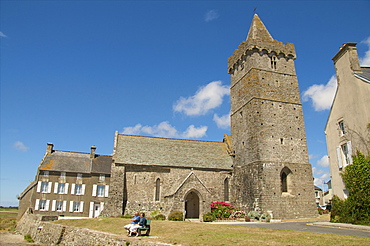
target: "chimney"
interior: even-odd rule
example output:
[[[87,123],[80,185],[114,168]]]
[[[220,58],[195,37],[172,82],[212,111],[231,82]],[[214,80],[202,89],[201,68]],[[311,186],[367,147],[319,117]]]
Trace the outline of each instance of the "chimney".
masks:
[[[50,154],[54,151],[53,150],[54,145],[51,143],[47,143],[46,154]]]
[[[94,146],[91,146],[90,158],[92,159],[96,157],[95,156],[96,146],[92,145]]]

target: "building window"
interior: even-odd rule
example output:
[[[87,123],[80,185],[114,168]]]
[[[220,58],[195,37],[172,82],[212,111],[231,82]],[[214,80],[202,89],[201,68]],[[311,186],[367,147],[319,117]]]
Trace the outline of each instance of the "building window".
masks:
[[[49,187],[48,188],[49,184],[48,182],[42,182],[41,185],[41,192],[44,193],[48,193]]]
[[[224,201],[229,201],[229,180],[227,177],[224,181]]]
[[[58,186],[58,194],[65,194],[65,184],[63,183],[59,183]]]
[[[44,171],[43,174],[44,177],[49,177],[49,171]]]
[[[100,182],[104,182],[105,180],[105,175],[104,174],[100,174],[99,179]]]
[[[81,209],[81,202],[74,202],[73,205],[73,212],[82,212]]]
[[[345,163],[343,163],[347,165],[352,164],[352,154],[351,145],[350,143],[352,142],[348,142],[342,145],[341,146],[342,152],[344,157]]]
[[[56,211],[63,211],[63,201],[57,201],[56,204]]]
[[[76,184],[75,187],[75,194],[78,195],[82,195],[82,185],[78,184]]]
[[[61,172],[60,178],[63,179],[67,178],[66,177],[66,172]]]
[[[98,185],[97,188],[97,196],[100,197],[104,197],[105,191],[104,193],[105,189],[104,190],[105,186]]]
[[[160,199],[160,180],[158,177],[156,180],[155,196],[155,201],[159,201]]]
[[[82,174],[77,174],[77,180],[82,180]]]
[[[46,200],[40,200],[39,203],[39,210],[42,211],[47,211],[48,209],[49,204],[47,203],[50,201]]]
[[[346,133],[345,128],[344,121],[342,120],[338,122],[339,128],[341,135],[342,136]]]

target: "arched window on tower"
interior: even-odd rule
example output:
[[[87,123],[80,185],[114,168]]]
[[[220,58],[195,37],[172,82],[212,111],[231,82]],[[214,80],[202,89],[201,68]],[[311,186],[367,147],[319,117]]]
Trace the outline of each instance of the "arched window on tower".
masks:
[[[160,199],[160,180],[158,177],[156,181],[155,197],[155,201],[159,201]]]
[[[224,201],[229,201],[229,180],[227,177],[224,181]]]
[[[286,167],[284,167],[281,172],[280,176],[281,184],[281,192],[290,192],[291,182],[291,174],[292,176],[290,169]]]

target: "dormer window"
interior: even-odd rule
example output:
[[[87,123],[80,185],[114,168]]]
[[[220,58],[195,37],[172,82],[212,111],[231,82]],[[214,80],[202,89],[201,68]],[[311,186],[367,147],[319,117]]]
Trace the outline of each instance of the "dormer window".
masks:
[[[105,180],[105,175],[104,174],[100,174],[99,179],[100,182],[104,182]]]

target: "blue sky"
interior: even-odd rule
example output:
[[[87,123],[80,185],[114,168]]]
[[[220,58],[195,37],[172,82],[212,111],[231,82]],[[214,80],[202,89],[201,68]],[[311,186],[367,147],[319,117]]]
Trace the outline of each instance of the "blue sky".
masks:
[[[14,206],[18,204],[16,196],[21,193],[34,178],[48,142],[52,142],[57,150],[67,150],[79,152],[89,152],[91,146],[96,145],[98,154],[112,154],[114,132],[144,135],[222,141],[223,134],[229,134],[228,115],[230,109],[228,88],[230,82],[227,70],[227,59],[246,37],[255,10],[275,40],[294,43],[297,52],[296,69],[302,97],[309,152],[316,184],[322,186],[322,182],[330,179],[324,129],[335,87],[335,70],[331,59],[345,42],[357,42],[358,53],[363,65],[370,65],[369,1],[1,1],[0,20],[1,62],[1,162],[0,206]]]

